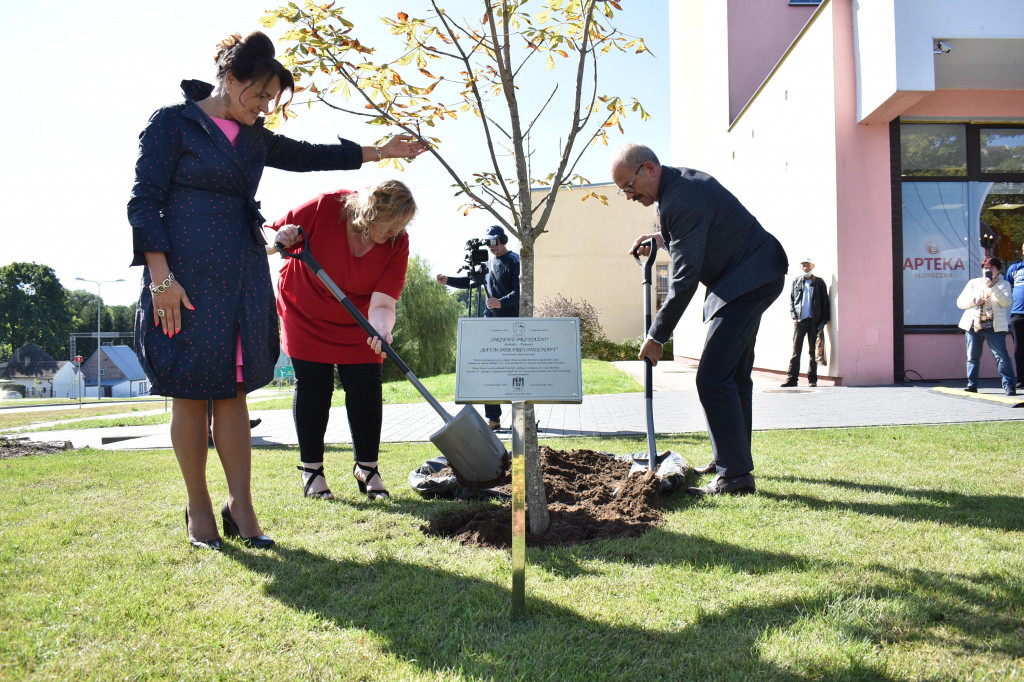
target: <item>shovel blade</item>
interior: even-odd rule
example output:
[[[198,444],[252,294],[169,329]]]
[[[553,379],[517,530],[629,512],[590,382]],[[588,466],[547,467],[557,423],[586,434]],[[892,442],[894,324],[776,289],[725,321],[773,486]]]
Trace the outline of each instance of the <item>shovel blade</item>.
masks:
[[[475,409],[470,405],[466,405],[452,420],[429,438],[445,457],[453,469],[465,480],[474,483],[487,483],[498,479],[503,472],[507,451],[502,443]]]

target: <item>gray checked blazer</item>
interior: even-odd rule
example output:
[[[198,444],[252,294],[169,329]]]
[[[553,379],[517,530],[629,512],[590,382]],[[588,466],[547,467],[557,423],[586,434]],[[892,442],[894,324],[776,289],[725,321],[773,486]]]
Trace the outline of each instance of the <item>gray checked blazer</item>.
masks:
[[[661,232],[671,256],[673,268],[669,294],[655,317],[649,333],[652,338],[663,343],[668,339],[696,291],[699,282],[707,287],[703,310],[705,322],[714,317],[731,301],[786,274],[789,262],[779,241],[763,228],[739,201],[712,176],[692,169],[663,166],[658,197],[658,209]]]

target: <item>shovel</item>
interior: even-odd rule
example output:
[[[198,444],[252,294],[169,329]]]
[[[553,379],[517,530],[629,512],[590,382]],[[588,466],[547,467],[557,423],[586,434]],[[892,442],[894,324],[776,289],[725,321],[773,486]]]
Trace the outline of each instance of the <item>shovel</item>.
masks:
[[[657,454],[655,444],[655,432],[653,414],[653,366],[650,359],[645,357],[645,372],[644,389],[646,408],[647,438],[648,448],[648,467],[651,472],[655,472],[657,468]],[[644,321],[643,336],[645,340],[652,323],[652,302],[651,298],[652,282],[652,273],[655,262],[655,257],[658,250],[657,240],[652,238],[643,244],[649,245],[650,251],[645,261],[641,260],[636,250],[633,251],[633,257],[643,269],[644,303]]]
[[[381,340],[381,347],[389,358],[394,362],[431,406],[445,420],[445,425],[429,438],[446,458],[449,464],[459,477],[468,482],[485,486],[497,480],[505,468],[508,451],[479,414],[471,405],[467,405],[454,417],[448,414],[417,378],[389,344]],[[312,255],[305,232],[299,227],[305,248],[301,252],[289,251],[281,243],[275,243],[275,248],[286,257],[298,259],[307,266],[345,308],[369,337],[380,337],[378,333],[351,301],[331,279]]]

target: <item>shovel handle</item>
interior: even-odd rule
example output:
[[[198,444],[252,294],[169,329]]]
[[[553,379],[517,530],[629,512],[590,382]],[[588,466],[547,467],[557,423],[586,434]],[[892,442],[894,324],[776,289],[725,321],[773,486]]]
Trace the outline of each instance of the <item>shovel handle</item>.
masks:
[[[639,244],[637,248],[633,250],[632,254],[637,263],[644,270],[644,284],[650,284],[652,281],[651,277],[655,261],[655,257],[658,250],[657,240],[653,237]],[[646,245],[650,247],[649,253],[645,260],[641,260],[638,253],[639,247]]]

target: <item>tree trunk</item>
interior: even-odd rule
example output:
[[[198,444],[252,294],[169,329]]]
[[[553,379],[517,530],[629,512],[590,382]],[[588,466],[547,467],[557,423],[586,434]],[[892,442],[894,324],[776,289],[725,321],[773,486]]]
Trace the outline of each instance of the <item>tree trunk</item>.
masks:
[[[526,404],[525,409],[525,459],[526,499],[528,511],[529,533],[540,534],[548,529],[550,522],[539,451],[535,412],[533,404]],[[532,237],[527,230],[523,230],[520,254],[520,316],[532,318],[534,306],[533,296],[534,288],[534,258]]]
[[[543,470],[540,458],[534,406],[528,403],[525,407],[526,430],[524,463],[525,467],[526,497],[528,513],[529,532],[535,534],[542,534],[548,529],[550,522],[543,476]]]

